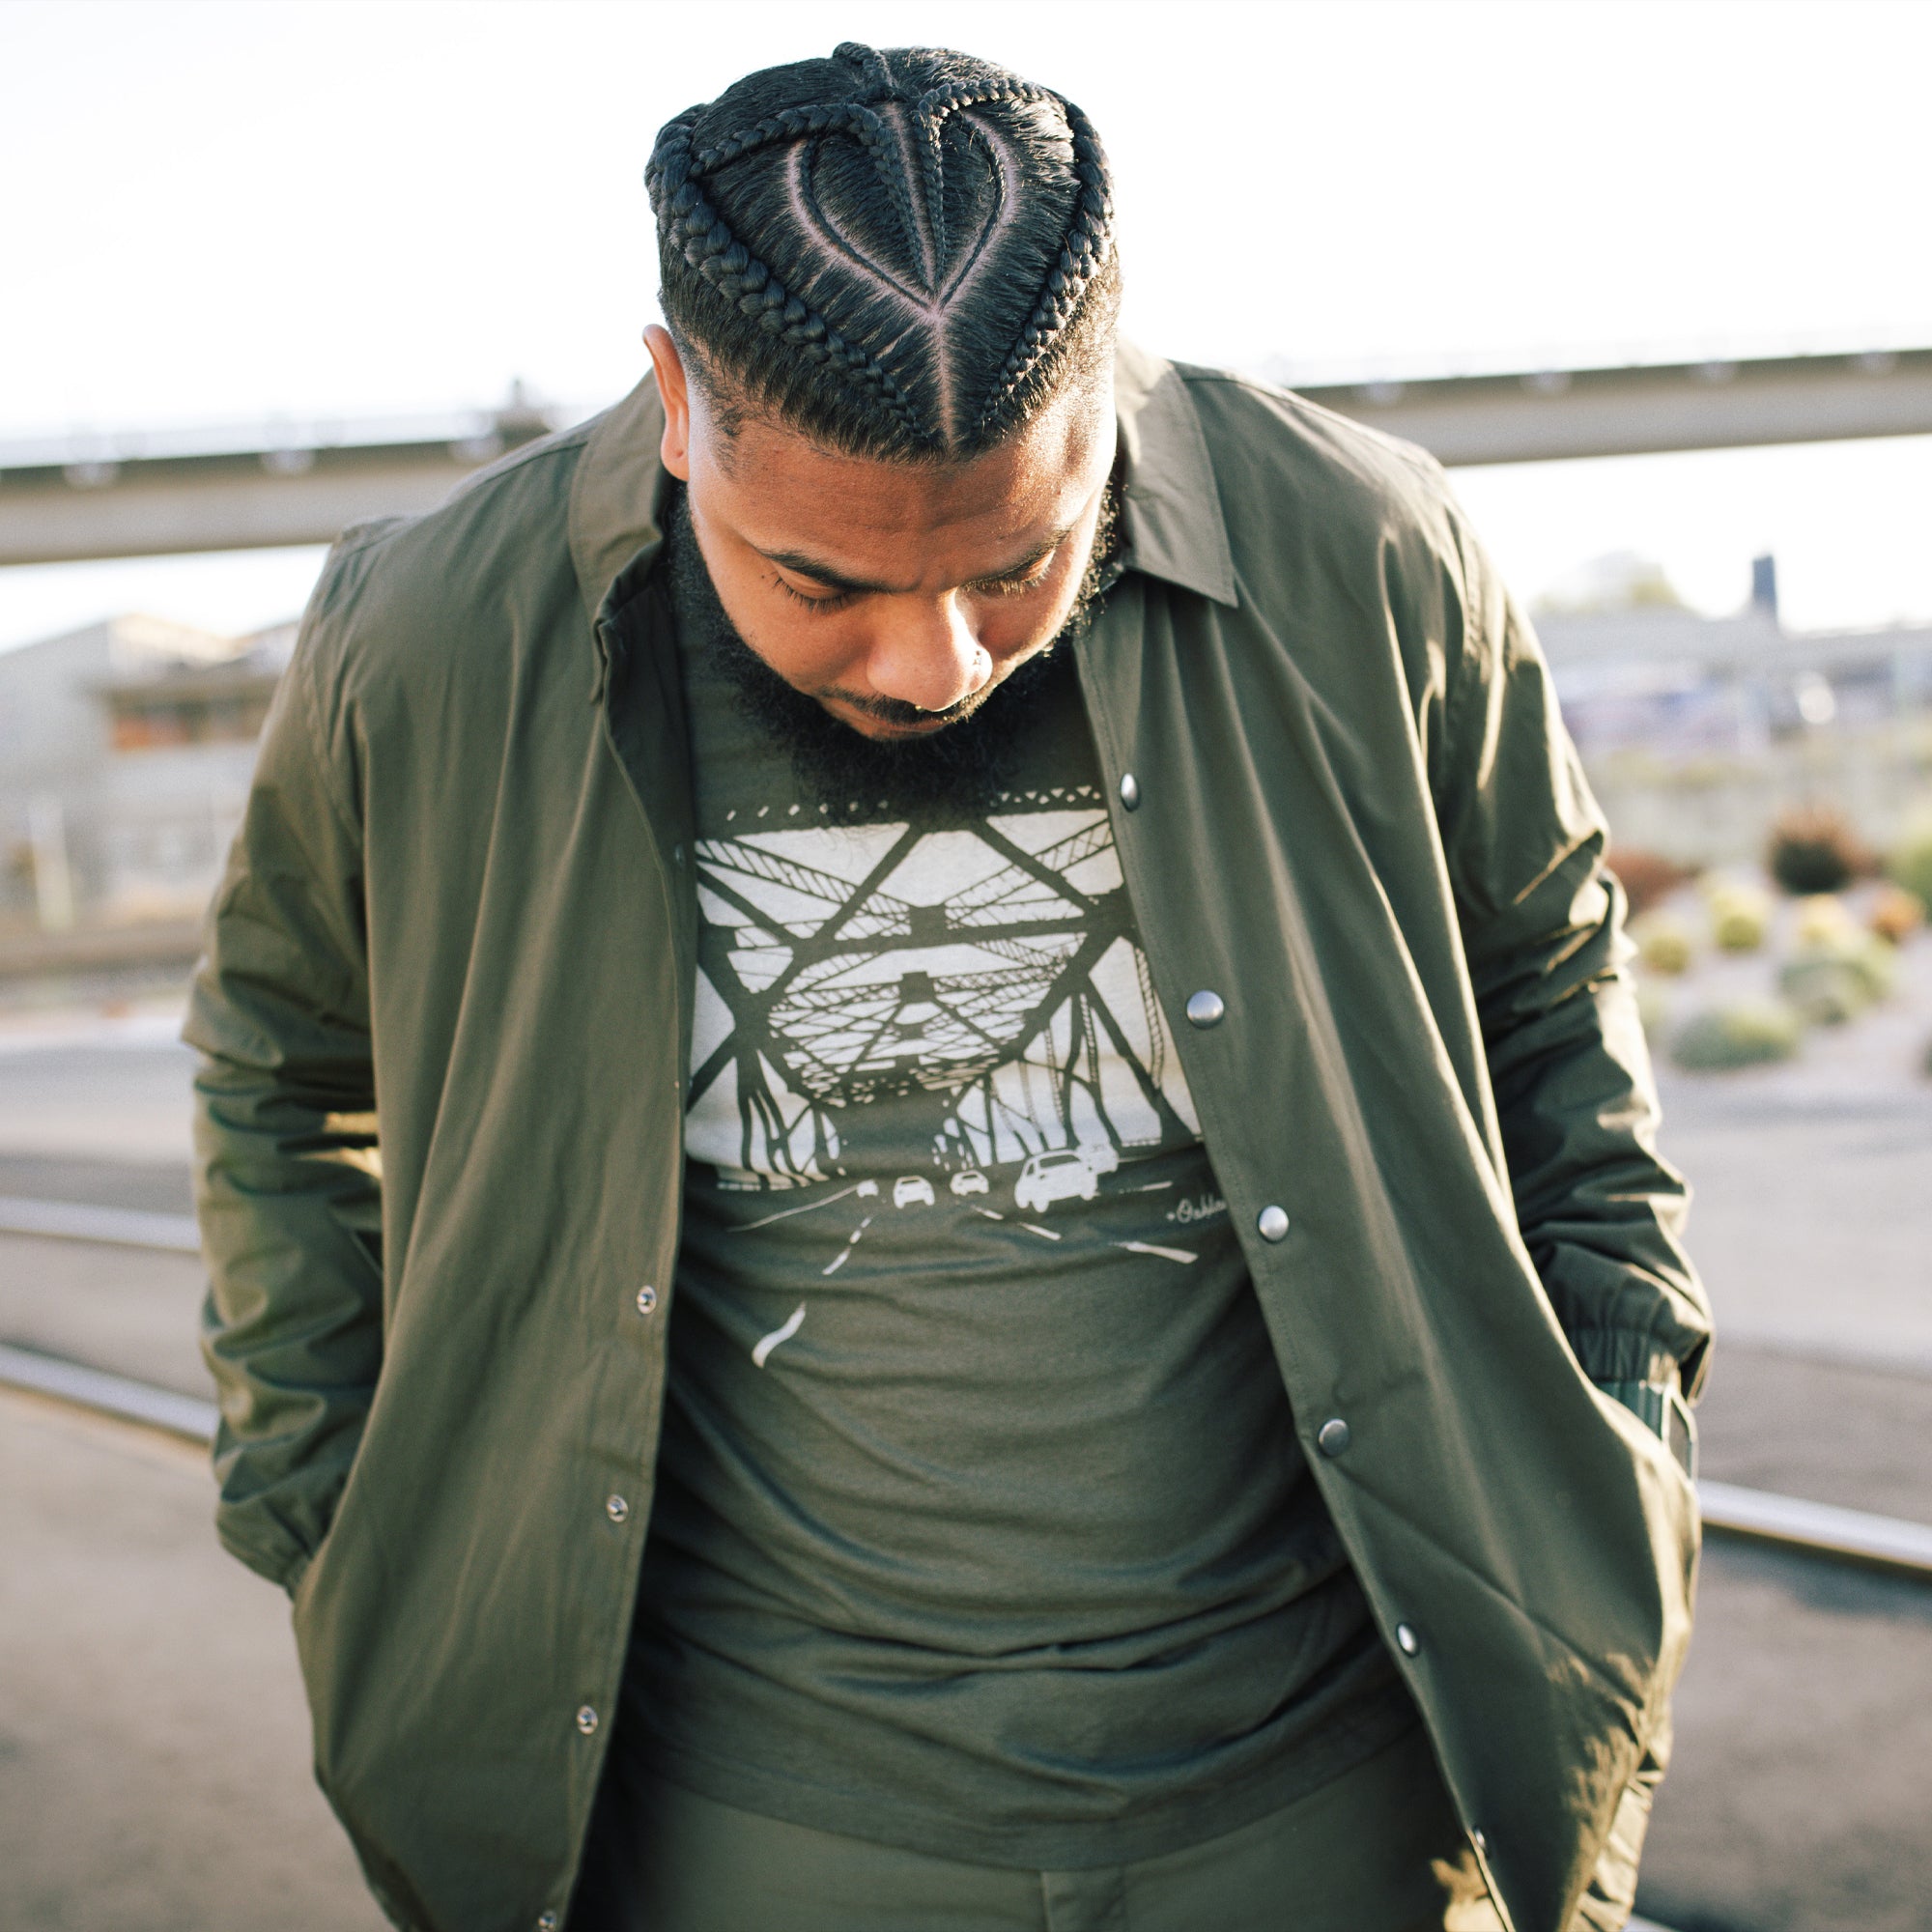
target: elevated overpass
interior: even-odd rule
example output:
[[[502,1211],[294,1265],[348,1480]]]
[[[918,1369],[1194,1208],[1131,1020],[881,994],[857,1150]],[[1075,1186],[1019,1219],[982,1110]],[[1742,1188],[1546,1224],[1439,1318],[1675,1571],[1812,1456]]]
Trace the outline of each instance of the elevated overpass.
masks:
[[[415,513],[433,506],[472,470],[554,427],[549,418],[515,397],[505,410],[473,417],[295,429],[216,439],[114,439],[0,447],[0,566],[329,542],[346,525],[379,515]],[[1585,368],[1298,386],[1314,400],[1428,448],[1447,465],[1495,464],[1932,433],[1932,349]]]

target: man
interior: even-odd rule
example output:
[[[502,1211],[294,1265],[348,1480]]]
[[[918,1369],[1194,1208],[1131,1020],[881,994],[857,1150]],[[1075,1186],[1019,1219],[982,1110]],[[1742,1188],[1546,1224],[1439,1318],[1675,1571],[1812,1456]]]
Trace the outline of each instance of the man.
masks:
[[[518,454],[427,518],[352,532],[327,566],[272,721],[193,999],[223,1540],[292,1592],[322,1779],[395,1921],[418,1928],[1198,1928],[1353,1932],[1622,1924],[1688,1632],[1696,1529],[1680,1395],[1700,1378],[1709,1320],[1684,1255],[1597,817],[1533,645],[1426,458],[1273,390],[1117,348],[1113,212],[1099,142],[1068,102],[961,54],[846,47],[750,78],[664,129],[651,163],[668,327],[648,331],[653,378],[604,418]]]

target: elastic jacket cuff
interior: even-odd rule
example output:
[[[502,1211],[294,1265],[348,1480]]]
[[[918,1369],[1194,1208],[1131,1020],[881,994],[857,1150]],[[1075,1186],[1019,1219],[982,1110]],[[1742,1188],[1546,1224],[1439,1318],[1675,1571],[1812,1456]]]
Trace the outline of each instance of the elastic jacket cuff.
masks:
[[[1668,1447],[1688,1476],[1695,1480],[1698,1436],[1692,1412],[1683,1397],[1678,1377],[1673,1370],[1665,1379],[1648,1380],[1621,1379],[1596,1382],[1595,1386],[1630,1410]]]

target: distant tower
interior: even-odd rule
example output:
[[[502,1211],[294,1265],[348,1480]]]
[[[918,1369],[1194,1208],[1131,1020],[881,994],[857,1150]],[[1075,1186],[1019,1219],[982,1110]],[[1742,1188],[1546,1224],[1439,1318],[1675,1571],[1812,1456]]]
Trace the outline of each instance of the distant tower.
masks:
[[[1774,554],[1765,554],[1752,558],[1750,606],[1752,612],[1765,616],[1775,625],[1778,620],[1778,599],[1776,559]]]

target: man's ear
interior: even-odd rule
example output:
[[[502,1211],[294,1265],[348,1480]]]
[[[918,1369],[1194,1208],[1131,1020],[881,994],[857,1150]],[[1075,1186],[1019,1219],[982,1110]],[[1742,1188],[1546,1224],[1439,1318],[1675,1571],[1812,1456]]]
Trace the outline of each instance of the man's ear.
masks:
[[[666,417],[660,455],[666,470],[680,480],[689,482],[691,422],[689,390],[686,372],[675,344],[667,329],[658,325],[647,326],[643,339],[651,357]]]

